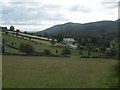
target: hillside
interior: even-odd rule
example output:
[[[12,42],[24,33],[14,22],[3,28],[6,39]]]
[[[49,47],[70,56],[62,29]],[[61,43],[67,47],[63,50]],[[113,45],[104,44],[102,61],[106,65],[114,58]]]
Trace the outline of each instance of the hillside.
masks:
[[[118,20],[114,21],[104,21],[94,22],[83,24],[75,23],[71,23],[71,22],[59,25],[56,25],[54,26],[39,32],[36,32],[35,35],[44,35],[45,31],[46,32],[50,35],[55,35],[60,33],[65,37],[81,37],[94,36],[99,37],[103,36],[109,38],[115,38],[117,35],[118,30],[117,32],[117,30]]]

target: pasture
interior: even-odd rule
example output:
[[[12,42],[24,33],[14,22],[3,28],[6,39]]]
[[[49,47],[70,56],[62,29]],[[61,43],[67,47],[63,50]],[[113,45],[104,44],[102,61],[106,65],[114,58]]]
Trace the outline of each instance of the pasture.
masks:
[[[76,58],[72,57],[68,58],[59,57],[46,57],[22,56],[3,56],[3,61],[2,59],[3,65],[3,88],[106,88],[115,87],[117,84],[117,71],[115,71],[115,67],[117,66],[118,61],[113,59],[92,59]]]
[[[4,35],[3,33],[2,37],[5,41],[6,44],[11,45],[11,42],[17,43],[13,45],[13,47],[19,48],[20,43],[28,43],[32,45],[34,45],[32,46],[36,49],[34,50],[38,52],[43,52],[45,48],[46,49],[48,49],[52,52],[51,53],[55,54],[56,52],[56,50],[58,50],[58,54],[60,54],[62,49],[64,48],[60,47],[56,47],[51,45],[49,41],[40,40],[36,39],[31,39],[38,42],[39,42],[43,43],[41,44],[27,40],[12,36]],[[74,49],[70,49],[71,52],[71,56],[75,56],[76,58],[76,56],[79,57],[80,55],[79,56],[79,51]],[[9,53],[19,53],[19,51],[12,48],[11,49],[8,47],[6,47],[6,52]],[[104,53],[92,52],[90,53],[93,55],[97,55],[95,56],[101,55]],[[82,51],[83,55],[86,55],[88,52],[89,51]]]

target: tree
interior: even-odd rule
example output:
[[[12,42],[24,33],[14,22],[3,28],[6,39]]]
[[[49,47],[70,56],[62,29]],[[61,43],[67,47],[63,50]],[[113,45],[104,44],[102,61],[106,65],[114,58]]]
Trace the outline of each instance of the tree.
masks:
[[[25,53],[29,55],[32,55],[35,51],[35,50],[31,44],[25,43],[26,44],[22,43],[19,45],[19,48],[20,52]]]
[[[54,46],[55,42],[55,39],[53,39],[49,42]]]
[[[4,44],[5,40],[6,39],[2,39],[2,43]]]
[[[58,54],[58,50],[56,48],[56,54]]]
[[[29,37],[29,42],[31,39],[31,37]]]
[[[68,48],[64,48],[61,53],[63,56],[66,56],[71,54],[71,52]]]
[[[91,43],[89,43],[86,45],[88,49],[88,51],[92,51],[94,45]]]
[[[88,56],[92,55],[91,54],[90,50],[89,52],[88,50]]]
[[[30,35],[33,35],[33,33],[30,33]]]
[[[8,35],[8,33],[9,32],[5,31],[5,34]]]
[[[51,38],[54,39],[57,37],[55,35],[51,35]]]
[[[18,34],[20,31],[18,28],[16,31],[16,36],[18,36]]]
[[[7,31],[7,27],[2,27],[2,32],[6,32]]]
[[[24,34],[27,34],[27,31],[24,31]]]
[[[88,39],[86,38],[79,40],[79,42],[81,45],[86,46],[88,43]]]
[[[82,55],[83,54],[81,49],[80,51],[79,49],[79,55]]]
[[[44,37],[48,38],[49,41],[49,36],[47,32],[44,32]]]
[[[98,44],[96,43],[98,42],[96,37],[91,37],[91,38],[90,42],[94,44]]]
[[[43,51],[44,54],[48,56],[49,55],[51,54],[50,50],[46,49]]]
[[[63,39],[63,38],[62,34],[58,34],[57,36],[56,34],[56,39],[58,43],[62,43]]]
[[[116,56],[118,60],[119,58],[120,60],[120,38],[117,38],[115,39],[110,42],[111,52],[110,54],[113,56]]]
[[[2,52],[4,55],[5,52],[5,48],[3,44],[2,46]]]
[[[14,29],[14,26],[10,26],[10,31],[14,31],[15,27]]]
[[[12,47],[14,44],[12,41],[11,43]]]
[[[106,50],[106,46],[102,45],[100,48],[100,52],[105,52]]]
[[[118,48],[117,57],[119,61],[120,59],[120,41],[118,44]]]

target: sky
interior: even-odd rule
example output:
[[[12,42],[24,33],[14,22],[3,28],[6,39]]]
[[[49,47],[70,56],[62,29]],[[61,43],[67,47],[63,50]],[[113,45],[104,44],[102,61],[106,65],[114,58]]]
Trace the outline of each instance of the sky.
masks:
[[[108,20],[113,20],[113,21],[118,19],[118,4],[119,0],[1,0],[2,3],[0,5],[0,15],[1,19],[0,24],[3,26],[7,26],[8,28],[12,25],[16,28],[14,29],[19,29],[22,31],[40,31],[58,24],[61,24],[69,22],[78,23],[87,23],[99,21]]]

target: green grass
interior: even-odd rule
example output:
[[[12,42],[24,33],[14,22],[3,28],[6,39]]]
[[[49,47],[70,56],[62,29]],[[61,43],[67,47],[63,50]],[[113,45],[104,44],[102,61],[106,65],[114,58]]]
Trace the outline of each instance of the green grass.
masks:
[[[14,44],[14,48],[15,47],[19,48],[19,44],[22,43],[28,43],[32,44],[36,51],[41,52],[45,51],[43,50],[45,49],[49,49],[54,55],[56,52],[56,48],[58,51],[58,53],[61,53],[62,48],[56,47],[54,47],[50,45],[45,44],[44,46],[44,44],[40,45],[42,44],[37,44],[26,40],[15,37],[6,35],[3,35],[3,39],[5,39],[5,43],[9,44],[10,46],[12,42],[16,42],[16,44]],[[75,53],[77,53],[77,50],[72,50],[73,54],[74,52],[73,56],[74,54],[79,55]],[[44,43],[42,42],[47,42],[45,41],[40,40],[39,42]],[[48,41],[48,43],[49,43],[49,42]]]
[[[3,56],[3,80],[3,84],[2,82],[3,88],[78,88],[76,87],[85,88],[109,88],[113,86],[117,85],[117,78],[115,73],[114,66],[116,66],[118,62],[117,60],[107,59],[85,59],[70,57],[72,58],[65,58],[59,57],[60,58],[51,57],[36,57],[28,56],[30,57],[24,56]]]
[[[46,45],[37,44],[26,40],[15,37],[6,35],[3,35],[3,39],[5,39],[5,43],[9,44],[10,46],[12,42],[15,42],[17,44],[14,44],[14,48],[15,47],[19,48],[20,43],[27,43],[32,44],[36,51],[41,52],[43,52],[44,49],[49,49],[52,53],[56,53],[55,52],[57,48],[60,53],[62,48],[59,48]],[[41,41],[41,40],[40,39],[40,41]],[[6,43],[6,41],[7,41],[7,42]]]
[[[11,48],[7,46],[5,48],[5,52],[15,54],[19,54],[19,51],[15,49]]]
[[[11,36],[6,35],[2,35],[2,38],[5,39],[5,43],[9,44],[10,46],[12,42],[15,42],[17,44],[14,44],[14,48],[15,47],[19,48],[19,44],[22,43],[28,43],[32,44],[36,51],[41,52],[45,51],[43,50],[45,49],[49,49],[54,55],[56,53],[56,49],[57,49],[59,54],[62,52],[60,51],[64,48],[54,47],[48,44],[49,42],[48,41],[38,40],[36,40],[42,43],[45,43],[43,44],[37,44],[30,41],[26,40]],[[78,50],[70,49],[72,53],[71,56],[74,56],[79,57],[80,55],[79,56],[79,51]],[[93,55],[99,55],[102,53],[92,52],[90,53]],[[83,55],[85,55],[89,52],[86,51],[82,51]],[[8,51],[9,49],[5,51],[10,52],[12,51]],[[12,53],[14,53],[13,51]]]

